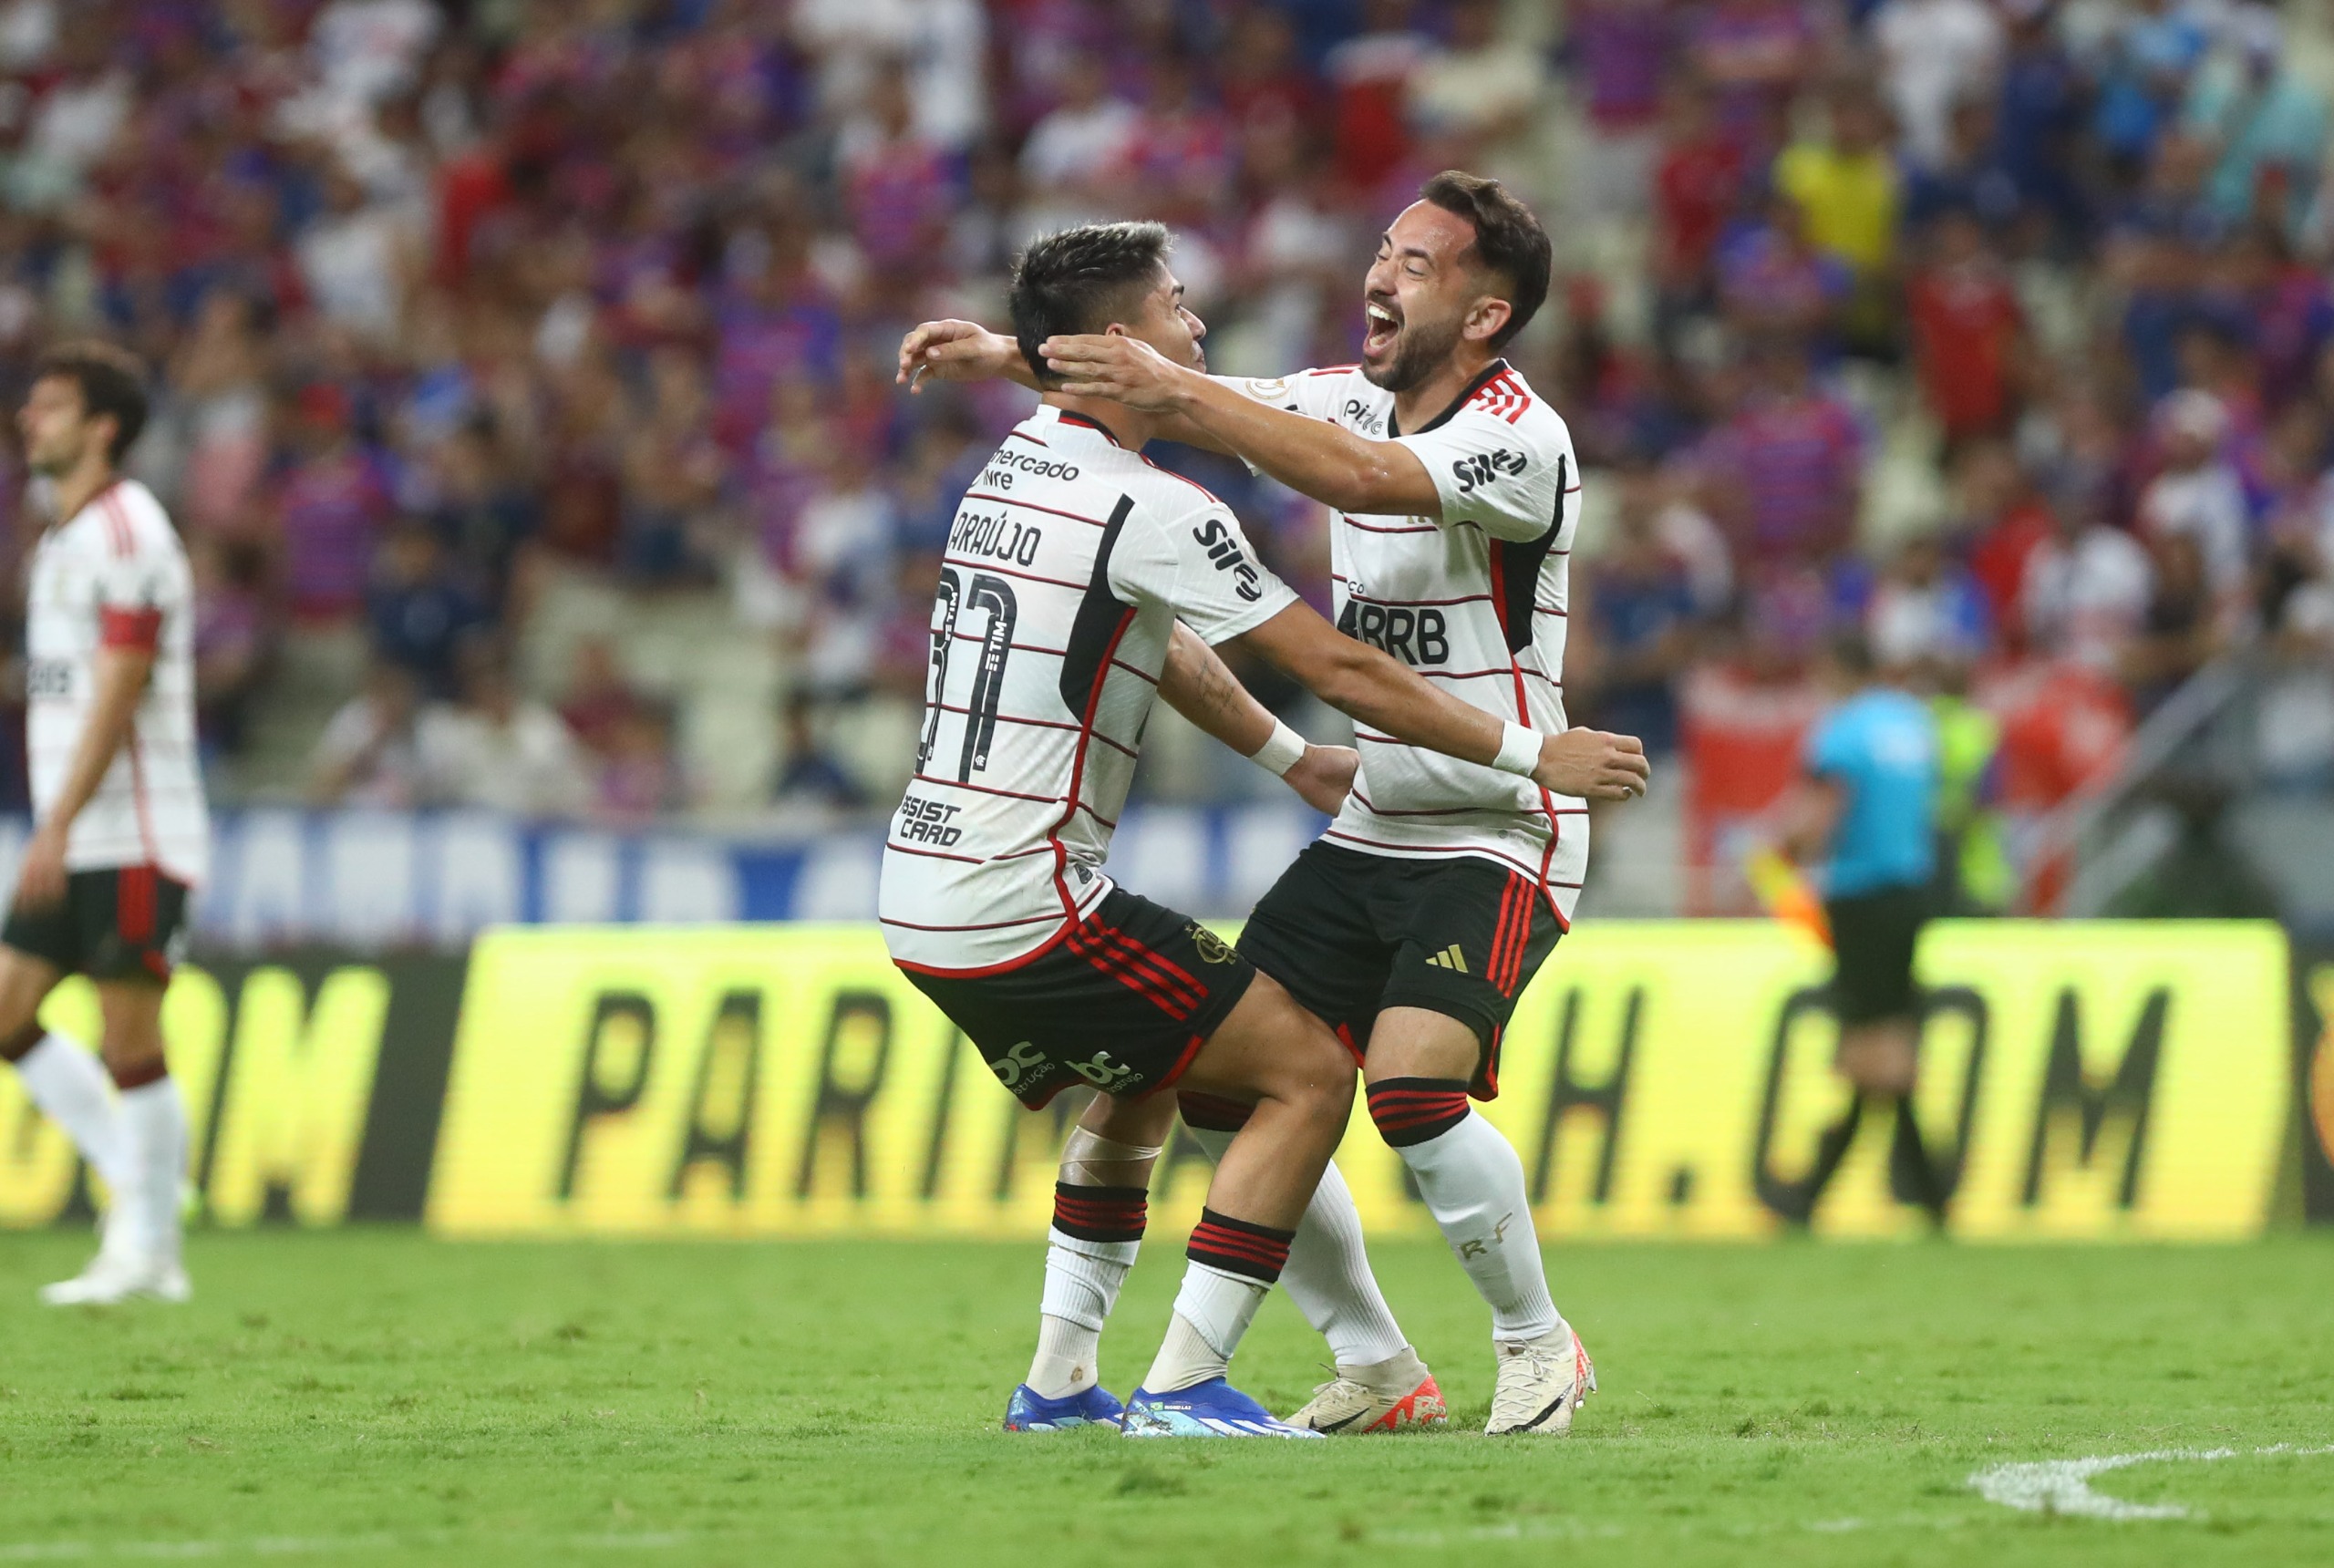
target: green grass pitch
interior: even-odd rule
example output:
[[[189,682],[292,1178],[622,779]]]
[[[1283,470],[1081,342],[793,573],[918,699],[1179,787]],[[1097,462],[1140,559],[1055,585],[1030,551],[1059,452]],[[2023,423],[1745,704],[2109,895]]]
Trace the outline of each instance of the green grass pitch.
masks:
[[[2334,1561],[2334,1237],[2226,1248],[1844,1246],[1552,1248],[1556,1294],[1597,1357],[1603,1386],[1570,1442],[1483,1439],[1490,1377],[1482,1311],[1447,1253],[1428,1242],[1377,1249],[1387,1290],[1453,1402],[1451,1433],[1321,1442],[1131,1442],[1107,1431],[1008,1438],[994,1426],[1031,1342],[1039,1248],[954,1243],[453,1243],[365,1231],[197,1236],[191,1306],[52,1313],[33,1304],[33,1286],[79,1264],[83,1236],[0,1236],[0,1560],[701,1564],[1462,1563],[1603,1564],[2320,1564]],[[2152,1461],[2097,1478],[2101,1493],[2189,1513],[2122,1522],[2015,1511],[1972,1491],[1971,1474],[1998,1464],[2168,1450],[2235,1450],[2226,1460]],[[1181,1265],[1174,1237],[1154,1238],[1106,1343],[1105,1379],[1121,1390],[1147,1366]],[[1317,1378],[1318,1344],[1284,1299],[1272,1301],[1241,1354],[1241,1380],[1285,1410]]]

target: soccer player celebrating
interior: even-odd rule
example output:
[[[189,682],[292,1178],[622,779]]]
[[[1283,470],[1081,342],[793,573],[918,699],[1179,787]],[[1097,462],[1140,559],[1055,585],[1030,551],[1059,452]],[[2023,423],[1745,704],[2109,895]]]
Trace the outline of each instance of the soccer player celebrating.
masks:
[[[1262,381],[1213,378],[1131,337],[1069,334],[1038,346],[1046,366],[1073,397],[1109,400],[1157,420],[1156,434],[1223,450],[1336,510],[1332,562],[1340,630],[1386,652],[1487,716],[1560,735],[1568,555],[1578,514],[1578,473],[1565,423],[1499,355],[1547,296],[1552,248],[1537,219],[1494,181],[1446,171],[1387,231],[1363,285],[1367,329],[1360,364]],[[1239,952],[1364,1052],[1369,1110],[1492,1311],[1497,1375],[1489,1432],[1562,1435],[1595,1379],[1589,1358],[1550,1296],[1518,1156],[1468,1099],[1496,1095],[1498,1044],[1516,997],[1567,927],[1586,866],[1587,820],[1580,791],[1510,778],[1422,748],[1363,719],[1359,777],[1344,809],[1255,909]],[[920,326],[902,345],[903,371],[958,378],[1017,374],[1006,341],[969,323]]]
[[[1035,242],[1017,267],[1010,303],[1023,365],[1046,391],[1042,407],[1011,433],[962,502],[949,537],[932,619],[932,668],[916,770],[886,841],[879,913],[893,960],[973,1040],[1004,1085],[1032,1109],[1081,1081],[1119,1103],[1179,1085],[1246,1108],[1217,1166],[1165,1343],[1122,1415],[1129,1435],[1315,1435],[1275,1419],[1225,1381],[1232,1356],[1319,1184],[1350,1107],[1352,1062],[1321,1020],[1196,923],[1117,887],[1100,872],[1152,703],[1162,689],[1230,682],[1205,646],[1237,641],[1375,732],[1533,789],[1619,799],[1642,788],[1645,759],[1619,738],[1580,730],[1548,738],[1447,695],[1384,653],[1340,634],[1256,562],[1236,521],[1216,498],[1139,456],[1163,421],[1137,407],[1062,393],[1037,352],[1048,338],[1092,334],[1139,342],[1166,363],[1198,370],[1203,326],[1182,304],[1162,226],[1135,222],[1075,229]],[[1057,1224],[1104,1232],[1136,1220],[1141,1194],[1091,1182],[1058,1199]],[[1278,769],[1305,748],[1252,702],[1218,732]]]
[[[147,418],[141,370],[129,356],[102,344],[61,346],[41,360],[19,420],[29,467],[50,485],[56,520],[32,551],[27,612],[28,748],[36,820],[0,941],[0,1054],[14,1063],[32,1100],[63,1126],[112,1194],[99,1253],[79,1276],[44,1288],[41,1299],[57,1305],[189,1296],[181,1254],[179,1202],[189,1142],[184,1110],[166,1065],[160,1017],[190,890],[206,874],[210,832],[195,746],[192,583],[187,556],[164,511],[147,488],[117,471]],[[85,1049],[42,1028],[36,1015],[47,994],[67,972],[88,974],[100,1001],[102,1072]]]

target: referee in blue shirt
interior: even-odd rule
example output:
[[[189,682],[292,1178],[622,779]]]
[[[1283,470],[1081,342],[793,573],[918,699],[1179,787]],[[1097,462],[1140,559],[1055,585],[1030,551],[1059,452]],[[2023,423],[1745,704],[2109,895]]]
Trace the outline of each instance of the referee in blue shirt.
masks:
[[[1899,1200],[1920,1203],[1941,1225],[1947,1194],[1922,1140],[1910,1103],[1916,1079],[1920,1004],[1912,969],[1920,932],[1932,909],[1938,803],[1938,745],[1928,706],[1883,678],[1865,636],[1851,631],[1828,644],[1822,674],[1835,700],[1807,742],[1803,779],[1790,805],[1784,850],[1802,865],[1819,866],[1837,963],[1832,993],[1841,1028],[1836,1067],[1856,1090],[1846,1115],[1823,1134],[1816,1160],[1788,1218],[1805,1223],[1851,1145],[1866,1107],[1895,1111],[1892,1186]]]

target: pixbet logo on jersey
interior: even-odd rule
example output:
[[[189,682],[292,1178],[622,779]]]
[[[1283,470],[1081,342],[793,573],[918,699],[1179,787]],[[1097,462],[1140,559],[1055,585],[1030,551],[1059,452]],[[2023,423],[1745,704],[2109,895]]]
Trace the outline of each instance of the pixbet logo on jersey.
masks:
[[[1528,464],[1523,454],[1503,449],[1490,453],[1477,454],[1457,459],[1452,463],[1452,471],[1461,493],[1471,493],[1480,486],[1488,484],[1500,475],[1519,476]]]

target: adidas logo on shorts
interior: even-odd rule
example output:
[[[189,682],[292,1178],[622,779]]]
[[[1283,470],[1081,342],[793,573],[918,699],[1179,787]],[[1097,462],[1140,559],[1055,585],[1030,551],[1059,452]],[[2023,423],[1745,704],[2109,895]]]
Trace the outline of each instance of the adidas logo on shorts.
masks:
[[[1461,950],[1458,944],[1454,944],[1441,952],[1430,956],[1425,960],[1428,964],[1462,974],[1470,973]]]

